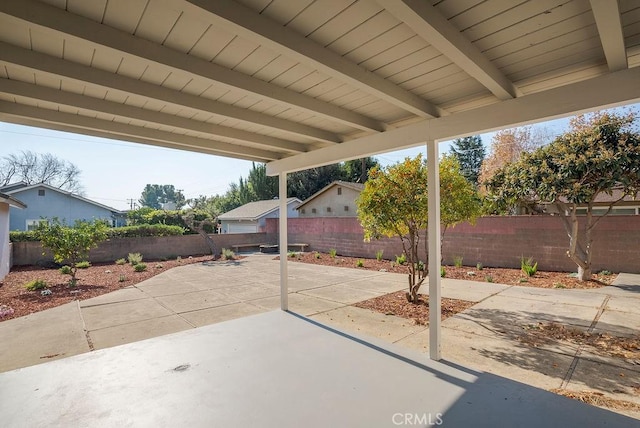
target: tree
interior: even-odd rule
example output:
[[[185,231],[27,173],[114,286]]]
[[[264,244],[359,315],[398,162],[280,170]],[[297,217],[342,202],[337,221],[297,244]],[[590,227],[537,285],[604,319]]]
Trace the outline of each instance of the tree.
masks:
[[[288,175],[288,197],[296,197],[302,200],[306,199],[332,182],[336,180],[340,180],[344,178],[344,172],[340,163],[309,169],[292,173]]]
[[[417,293],[426,276],[425,270],[420,268],[418,256],[420,240],[420,232],[427,227],[427,167],[420,154],[415,159],[407,158],[402,162],[383,168],[373,168],[369,173],[369,178],[357,201],[358,215],[365,234],[365,241],[382,237],[399,237],[407,259],[408,271],[409,290],[406,295],[409,302],[417,303]]]
[[[365,232],[365,240],[377,239],[383,236],[400,238],[408,262],[409,284],[408,301],[416,303],[418,290],[426,277],[426,262],[419,261],[418,255],[421,239],[424,243],[424,252],[428,255],[427,225],[428,217],[427,166],[419,154],[415,159],[406,158],[403,162],[381,169],[377,167],[370,171],[370,177],[357,201],[359,218]],[[447,229],[463,221],[473,221],[480,213],[481,204],[476,188],[462,175],[458,162],[453,155],[442,157],[439,163],[440,182],[442,238]],[[423,231],[424,240],[420,235]]]
[[[255,198],[254,200],[267,200],[275,198],[279,196],[278,182],[278,178],[267,176],[266,171],[266,164],[257,164],[253,163],[247,179],[248,185]]]
[[[367,181],[369,175],[369,171],[373,168],[380,165],[374,157],[364,157],[366,158],[357,159],[344,162],[342,166],[343,172],[343,176],[341,179],[351,182],[364,183]]]
[[[450,152],[458,161],[462,175],[471,183],[475,186],[477,186],[481,167],[485,157],[485,149],[480,136],[472,136],[454,140]]]
[[[49,153],[40,154],[29,151],[22,151],[16,154],[10,154],[0,159],[0,186],[4,186],[15,182],[24,182],[28,185],[38,184],[43,183],[67,191],[78,194],[82,194],[82,187],[79,181],[81,172],[79,168],[71,162],[60,159]]]
[[[44,221],[40,223],[36,232],[36,236],[41,242],[43,247],[52,251],[55,262],[60,263],[67,262],[70,266],[70,286],[75,286],[77,283],[76,272],[77,274],[77,263],[83,261],[87,260],[90,249],[97,247],[98,243],[106,239],[108,227],[103,220],[97,220],[90,222],[77,220],[73,227],[69,227],[55,218],[48,222]]]
[[[488,183],[490,192],[488,198],[501,202],[512,203],[523,201],[555,205],[569,238],[569,248],[566,255],[578,266],[578,280],[591,280],[591,263],[593,247],[592,231],[601,219],[610,212],[613,206],[627,195],[636,195],[640,187],[640,135],[632,130],[636,114],[619,114],[608,112],[600,112],[586,116],[579,116],[570,122],[570,130],[557,138],[550,144],[522,156],[519,160],[500,169]],[[608,209],[603,216],[595,216],[593,212],[594,201],[601,194],[613,195],[615,189],[619,197],[608,205]],[[576,209],[579,204],[586,205],[586,217],[584,223],[578,220]]]
[[[162,209],[165,204],[171,203],[175,204],[175,209],[180,209],[186,204],[186,200],[181,190],[176,190],[174,185],[169,185],[147,184],[144,189],[139,200],[140,205],[143,207],[148,207],[156,209]]]
[[[492,138],[490,155],[483,161],[480,169],[479,182],[481,185],[492,177],[496,172],[507,164],[517,161],[523,153],[531,152],[542,145],[545,137],[545,130],[539,130],[534,131],[531,127],[521,127],[498,131]]]

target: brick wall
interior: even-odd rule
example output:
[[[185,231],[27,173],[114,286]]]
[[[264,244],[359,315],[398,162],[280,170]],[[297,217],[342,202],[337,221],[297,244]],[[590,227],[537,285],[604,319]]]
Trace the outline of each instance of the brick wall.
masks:
[[[113,261],[119,258],[126,258],[129,253],[140,252],[146,260],[151,260],[179,256],[210,254],[210,251],[203,238],[198,235],[185,235],[181,236],[128,238],[111,239],[103,242],[95,249],[90,252],[90,262],[104,262]],[[29,265],[51,261],[52,257],[48,253],[43,256],[43,250],[39,242],[15,242],[13,246],[13,265]],[[219,252],[223,248],[231,248],[234,244],[263,243],[267,242],[265,233],[248,233],[246,234],[218,234],[210,235],[214,241]]]
[[[566,255],[569,240],[559,217],[546,216],[524,216],[502,217],[481,217],[474,226],[464,223],[446,231],[443,246],[444,264],[453,264],[454,256],[462,256],[465,265],[473,266],[479,262],[486,266],[520,268],[520,257],[533,257],[539,264],[539,268],[543,270],[576,271],[576,266]],[[398,238],[384,239],[367,243],[363,241],[363,231],[357,218],[299,218],[288,220],[288,242],[298,242],[311,244],[308,250],[326,252],[333,247],[341,255],[360,257],[374,257],[378,249],[384,250],[384,258],[392,259],[403,251]],[[593,266],[595,270],[606,270],[640,273],[640,216],[610,216],[603,219],[594,230]],[[268,219],[266,231],[268,241],[277,242],[278,221]]]

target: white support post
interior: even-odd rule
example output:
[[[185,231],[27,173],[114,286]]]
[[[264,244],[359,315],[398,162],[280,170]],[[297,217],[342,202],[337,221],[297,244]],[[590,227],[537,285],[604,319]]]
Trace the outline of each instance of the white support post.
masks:
[[[281,310],[286,311],[288,310],[288,269],[287,252],[288,248],[287,223],[287,173],[282,171],[279,175],[279,232],[280,266],[280,292]]]
[[[441,360],[441,278],[440,274],[441,268],[440,202],[439,163],[439,158],[438,143],[434,141],[427,141],[427,148],[428,176],[428,225],[429,269],[429,353],[431,360]]]

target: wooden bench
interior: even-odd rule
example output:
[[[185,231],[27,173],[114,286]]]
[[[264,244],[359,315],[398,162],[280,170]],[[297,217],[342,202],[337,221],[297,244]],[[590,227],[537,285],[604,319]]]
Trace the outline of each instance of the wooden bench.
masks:
[[[262,244],[258,247],[260,248],[260,252],[265,253],[274,253],[278,252],[279,246],[278,244]],[[300,243],[290,243],[289,245],[288,243],[288,248],[298,248],[300,252],[304,252],[305,250],[309,245],[310,244]]]
[[[293,247],[294,248],[298,247],[300,252],[305,252],[306,248],[309,247],[309,244],[303,243],[289,243],[288,246],[289,248]]]
[[[258,243],[251,243],[245,244],[247,243],[243,244],[238,244],[232,245],[232,247],[236,253],[240,251],[240,249],[249,248],[261,248],[262,245],[266,245],[268,244]]]

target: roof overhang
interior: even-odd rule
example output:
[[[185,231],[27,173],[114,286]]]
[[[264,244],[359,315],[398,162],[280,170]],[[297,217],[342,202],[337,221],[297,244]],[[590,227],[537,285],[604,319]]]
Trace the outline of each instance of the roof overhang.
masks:
[[[16,208],[23,209],[27,208],[27,205],[15,198],[9,195],[2,193],[0,193],[0,203],[5,203]]]

